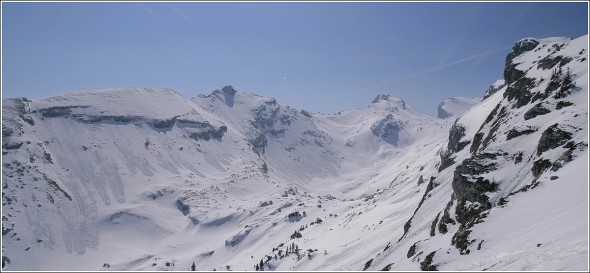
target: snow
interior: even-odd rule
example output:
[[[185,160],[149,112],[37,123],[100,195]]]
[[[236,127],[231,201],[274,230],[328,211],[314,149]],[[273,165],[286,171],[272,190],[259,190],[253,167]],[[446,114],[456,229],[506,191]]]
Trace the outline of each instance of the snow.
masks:
[[[505,84],[505,80],[503,79],[499,79],[495,81],[491,86],[496,87],[496,88],[504,85]]]
[[[534,103],[518,108],[504,96],[508,86],[503,88],[464,114],[455,122],[465,128],[465,135],[460,140],[472,143],[476,133],[481,133],[484,138],[490,137],[488,142],[475,151],[469,146],[454,154],[455,164],[441,171],[434,181],[437,185],[413,217],[406,241],[405,247],[379,262],[375,268],[394,262],[399,270],[414,270],[416,265],[403,258],[412,242],[418,242],[416,253],[413,259],[424,259],[426,254],[436,251],[433,262],[442,270],[588,270],[588,225],[587,206],[588,202],[587,169],[588,153],[586,148],[573,149],[575,155],[567,168],[548,170],[535,177],[531,171],[534,162],[540,160],[559,161],[567,151],[563,146],[537,155],[537,146],[543,132],[550,126],[557,124],[572,134],[572,139],[586,143],[588,138],[587,95],[587,54],[579,54],[587,51],[586,36],[571,41],[559,39],[542,40],[539,48],[554,48],[549,54],[554,53],[558,47],[550,43],[567,43],[561,46],[560,53],[574,58],[561,69],[570,71],[577,87],[564,99],[575,103],[567,107],[557,110],[556,106],[559,101],[551,98],[542,103],[554,111],[526,120],[522,116],[532,108]],[[432,222],[442,211],[442,205],[450,200],[450,184],[454,179],[453,172],[458,164],[471,157],[474,152],[496,154],[497,160],[487,159],[488,163],[498,164],[496,169],[479,176],[497,183],[496,189],[487,194],[493,206],[482,222],[474,225],[468,238],[473,241],[469,255],[460,255],[455,247],[451,245],[451,235],[456,232],[458,225],[448,225],[449,233],[432,236],[428,233]],[[515,58],[515,62],[520,63],[519,67],[538,82],[548,81],[551,71],[544,71],[531,60],[545,57],[537,50],[532,50]],[[537,131],[508,140],[506,134],[510,129],[533,128]],[[531,89],[531,93],[543,92],[548,84],[541,84]],[[489,120],[488,117],[497,106],[497,112]],[[499,204],[502,198],[509,200],[506,205]],[[522,158],[520,162],[514,159],[520,152]],[[508,112],[501,115],[502,109]]]
[[[554,173],[560,179],[541,184],[529,193],[515,196],[505,208],[492,209],[487,219],[474,233],[474,237],[484,240],[482,251],[477,253],[474,259],[482,259],[481,263],[462,267],[460,270],[474,270],[482,266],[487,267],[494,265],[493,270],[585,270],[588,263],[587,239],[584,235],[588,229],[588,192],[588,174],[577,171],[588,167],[588,150],[579,159]],[[495,249],[504,249],[503,254]],[[534,231],[544,230],[542,234]]]
[[[109,89],[77,92],[48,98],[39,100],[35,100],[34,109],[40,109],[52,107],[69,106],[95,106],[87,108],[73,108],[74,113],[90,115],[120,115],[124,116],[129,115],[141,116],[149,118],[162,118],[185,114],[191,112],[192,108],[187,105],[184,98],[178,93],[172,90],[168,89],[128,88],[118,88],[114,89]],[[96,108],[100,107],[100,111]]]
[[[481,102],[482,98],[453,97],[454,98],[449,98],[442,101],[439,105],[439,109],[438,118],[450,118],[454,117],[456,118],[460,116],[474,106]]]
[[[481,103],[472,108],[467,111],[460,117],[458,119],[455,123],[462,125],[465,129],[465,135],[461,140],[472,139],[480,128],[481,124],[483,124],[485,120],[496,106],[503,98],[503,94],[506,89],[506,86],[498,91]]]
[[[12,228],[2,238],[3,255],[10,259],[3,270],[188,270],[194,261],[197,270],[250,270],[268,255],[272,270],[362,270],[370,259],[369,270],[379,270],[392,263],[392,270],[419,270],[424,257],[435,250],[434,263],[441,270],[588,270],[588,150],[582,145],[574,151],[572,161],[534,177],[530,171],[535,160],[546,159],[554,162],[568,150],[561,146],[536,155],[537,142],[547,128],[556,123],[572,134],[574,142],[588,144],[587,62],[578,57],[565,66],[572,74],[577,87],[567,98],[543,102],[554,111],[525,121],[523,116],[535,103],[517,109],[504,97],[507,85],[486,99],[455,98],[447,100],[443,107],[454,118],[441,119],[425,115],[399,99],[383,93],[366,107],[333,114],[312,114],[285,106],[272,99],[226,87],[188,100],[169,89],[129,88],[79,92],[38,100],[3,99],[3,227]],[[450,223],[446,234],[429,235],[433,220],[444,211],[451,198],[455,168],[472,155],[471,146],[476,133],[495,136],[476,152],[498,153],[498,169],[480,176],[499,182],[497,190],[488,194],[493,207],[485,219],[473,227],[469,238],[476,240],[469,255],[462,255],[450,241],[460,225]],[[531,91],[540,92],[545,89],[552,70],[539,69],[534,61],[555,52],[545,50],[556,43],[565,43],[558,54],[587,57],[587,36],[572,40],[540,39],[542,50],[526,52],[515,59],[528,76],[546,80]],[[455,123],[466,128],[462,140],[470,144],[453,155],[455,163],[439,171],[441,156],[447,148],[450,127]],[[496,128],[486,121],[495,108],[506,107],[508,115]],[[506,133],[511,129],[538,128],[535,132],[507,140]],[[301,252],[274,260],[294,242]],[[556,110],[557,101],[570,101],[575,104]],[[416,255],[407,259],[408,249],[416,243]],[[535,181],[540,182],[534,188],[514,193]],[[523,162],[516,163],[513,156],[522,151]],[[456,201],[448,210],[455,221]],[[296,211],[304,216],[289,219],[288,215]],[[8,143],[22,143],[19,148],[9,148]],[[290,238],[296,230],[302,234],[302,238]],[[404,236],[404,226],[411,218],[411,225]],[[507,198],[508,204],[500,205],[500,198]],[[424,194],[431,181],[432,191]]]

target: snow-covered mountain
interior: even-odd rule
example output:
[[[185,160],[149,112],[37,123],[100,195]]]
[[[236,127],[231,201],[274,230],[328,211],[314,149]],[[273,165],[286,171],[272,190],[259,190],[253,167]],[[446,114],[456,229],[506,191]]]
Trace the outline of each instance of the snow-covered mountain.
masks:
[[[482,98],[453,97],[454,98],[449,98],[444,100],[439,104],[438,109],[438,118],[455,118],[459,117],[471,108],[481,102]]]
[[[82,92],[36,100],[22,98],[2,99],[2,248],[3,270],[456,270],[588,270],[588,54],[587,35],[574,40],[564,38],[522,39],[507,57],[503,80],[493,84],[482,99],[449,99],[440,106],[451,118],[437,118],[421,113],[398,98],[381,93],[367,107],[328,115],[294,109],[273,99],[235,90],[230,86],[188,100],[170,89],[129,88]]]

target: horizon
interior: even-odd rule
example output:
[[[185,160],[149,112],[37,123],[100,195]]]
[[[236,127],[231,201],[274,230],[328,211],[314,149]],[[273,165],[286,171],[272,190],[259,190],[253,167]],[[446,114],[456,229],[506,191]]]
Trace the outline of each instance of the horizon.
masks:
[[[487,2],[455,3],[346,2],[334,3],[227,3],[180,2],[168,3],[133,2],[129,3],[32,3],[2,2],[2,96],[38,99],[67,93],[126,87],[169,88],[189,99],[200,94],[205,95],[230,84],[237,90],[274,98],[282,104],[307,111],[329,114],[365,107],[381,92],[400,98],[420,112],[435,116],[439,102],[452,97],[482,97],[486,89],[502,76],[505,58],[516,41],[525,38],[567,37],[574,39],[588,34],[588,4],[584,2],[491,3]]]

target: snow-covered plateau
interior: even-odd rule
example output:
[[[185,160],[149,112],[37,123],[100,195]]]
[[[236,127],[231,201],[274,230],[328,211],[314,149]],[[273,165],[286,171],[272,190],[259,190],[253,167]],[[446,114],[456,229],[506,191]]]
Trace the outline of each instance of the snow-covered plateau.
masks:
[[[188,100],[170,89],[126,88],[73,93],[42,99],[2,98],[2,270],[199,270],[277,270],[281,271],[310,270],[450,270],[588,270],[588,35],[578,38],[521,39],[506,58],[504,79],[496,81],[480,98],[451,98],[440,104],[438,118],[421,113],[400,99],[382,93],[364,108],[332,114],[311,113],[280,104],[275,99],[236,91],[231,85]]]

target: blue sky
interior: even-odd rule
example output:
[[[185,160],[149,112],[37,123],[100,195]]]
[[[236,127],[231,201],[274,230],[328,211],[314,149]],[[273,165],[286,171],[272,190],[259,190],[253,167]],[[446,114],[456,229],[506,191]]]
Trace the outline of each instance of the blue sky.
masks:
[[[489,85],[502,77],[505,56],[516,41],[522,38],[561,36],[576,38],[588,33],[588,3],[397,3],[185,3],[10,3],[2,2],[2,97],[24,96],[33,99],[82,90],[122,87],[166,87],[181,92],[186,98],[209,93],[229,83],[239,90],[277,98],[280,103],[315,112],[333,113],[366,106],[379,93],[384,92],[403,99],[424,113],[435,115],[438,103],[445,98],[457,96],[480,97]]]

